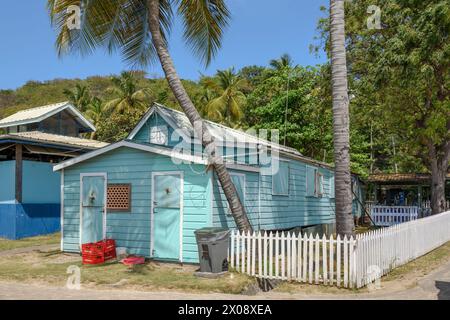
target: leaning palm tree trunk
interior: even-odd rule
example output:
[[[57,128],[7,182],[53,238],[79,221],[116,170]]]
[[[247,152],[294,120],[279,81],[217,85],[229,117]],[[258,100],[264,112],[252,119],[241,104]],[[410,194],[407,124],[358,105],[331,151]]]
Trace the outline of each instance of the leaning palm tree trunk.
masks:
[[[159,16],[160,12],[159,0],[148,0],[149,22],[149,27],[152,37],[152,41],[157,53],[169,85],[177,100],[193,127],[197,136],[202,137],[202,143],[209,156],[209,159],[213,166],[228,202],[234,219],[239,230],[244,231],[253,231],[244,208],[240,200],[236,189],[226,168],[225,164],[222,163],[222,159],[215,154],[216,149],[213,138],[206,127],[201,117],[188,95],[177,73],[173,62],[162,36],[160,28],[160,20]]]
[[[339,235],[349,235],[353,234],[352,198],[351,187],[350,158],[349,151],[350,147],[349,136],[349,107],[347,73],[345,42],[345,27],[344,0],[330,0],[330,14],[331,58],[332,80],[333,108],[333,126],[335,169],[335,195],[336,217],[336,230]]]

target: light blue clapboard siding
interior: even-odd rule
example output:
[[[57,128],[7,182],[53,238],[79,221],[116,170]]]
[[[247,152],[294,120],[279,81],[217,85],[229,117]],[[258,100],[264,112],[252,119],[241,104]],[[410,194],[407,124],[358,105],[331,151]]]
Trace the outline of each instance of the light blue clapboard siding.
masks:
[[[233,170],[230,170],[230,173],[245,174],[244,206],[251,224],[256,229],[258,225],[258,213],[259,209],[258,204],[258,196],[259,174],[257,173]],[[213,222],[214,226],[218,226],[226,228],[236,228],[236,226],[232,216],[231,216],[227,201],[219,182],[215,176],[213,187]]]
[[[281,229],[318,224],[334,223],[334,198],[331,185],[333,175],[333,171],[294,159],[281,159],[289,162],[289,196],[272,195],[272,175],[261,175],[251,172],[233,171],[237,173],[246,173],[245,206],[252,226],[256,229]],[[227,206],[227,202],[218,181],[214,179],[213,186],[213,225],[234,228],[235,224]],[[316,169],[323,174],[324,195],[319,198],[314,196],[314,192],[307,194],[306,185],[306,171]],[[135,136],[135,140],[141,142],[148,142],[151,125],[159,125],[163,124],[169,126],[169,134],[173,133],[174,129],[159,116],[153,115]],[[169,141],[169,146],[173,146],[180,141]],[[249,157],[245,156],[245,162],[249,162]],[[227,155],[227,150],[223,150],[223,154]]]
[[[183,237],[184,241],[183,250],[183,261],[188,262],[197,262],[198,260],[195,244],[194,230],[211,225],[211,173],[205,173],[205,166],[195,165],[175,165],[169,157],[154,154],[127,148],[120,148],[97,157],[65,169],[64,178],[64,250],[79,252],[80,173],[107,172],[108,183],[132,183],[132,208],[130,213],[107,213],[107,236],[116,240],[118,246],[127,247],[131,253],[150,257],[150,231],[151,173],[163,171],[184,171],[184,192]]]
[[[289,160],[289,196],[272,195],[272,175],[261,175],[254,173],[245,172],[247,183],[246,188],[245,205],[252,227],[257,230],[287,229],[296,227],[330,223],[334,223],[334,199],[330,198],[330,182],[333,172],[327,169],[321,168],[317,168],[324,176],[324,195],[321,197],[310,197],[306,195],[306,168],[311,165],[300,162],[296,160]],[[232,218],[228,213],[228,209],[224,195],[219,183],[215,180],[214,187],[213,222],[215,226],[235,228],[234,222]],[[258,185],[260,194],[258,201]]]

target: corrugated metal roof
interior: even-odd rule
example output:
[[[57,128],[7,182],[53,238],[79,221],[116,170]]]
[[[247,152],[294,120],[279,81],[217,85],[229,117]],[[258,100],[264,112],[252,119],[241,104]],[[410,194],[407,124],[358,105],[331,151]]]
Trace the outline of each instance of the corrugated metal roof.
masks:
[[[216,141],[223,142],[225,138],[241,142],[245,141],[246,142],[270,146],[296,155],[303,156],[298,150],[262,139],[240,130],[233,129],[211,121],[205,120],[206,125],[209,131],[214,137]],[[156,108],[158,108],[161,113],[170,118],[176,123],[177,127],[187,130],[192,137],[193,135],[193,129],[188,119],[185,114],[177,110],[171,109],[159,104],[156,104]]]
[[[93,140],[80,138],[46,133],[35,131],[27,132],[9,134],[0,136],[0,140],[4,139],[13,138],[17,138],[21,140],[31,141],[46,142],[46,143],[62,145],[79,147],[84,148],[95,149],[104,147],[109,144],[104,142]]]
[[[53,115],[66,109],[69,109],[70,112],[79,119],[81,123],[95,131],[95,127],[72,105],[68,101],[49,105],[23,110],[18,112],[6,118],[0,120],[0,128],[39,122]]]
[[[207,120],[204,120],[208,129],[218,143],[223,143],[225,136],[228,142],[234,140],[240,142],[253,143],[256,145],[264,145],[269,147],[272,149],[294,157],[303,161],[331,169],[333,169],[332,165],[303,156],[298,150],[262,139],[245,132],[227,127]],[[156,102],[147,112],[138,124],[133,130],[128,137],[128,139],[132,139],[149,118],[155,111],[159,114],[171,125],[175,128],[181,128],[184,132],[188,139],[194,135],[193,128],[188,119],[184,113],[164,106]]]
[[[430,182],[431,178],[430,174],[416,173],[399,173],[393,174],[383,173],[381,174],[373,174],[368,177],[368,182],[377,183],[397,183],[416,182],[414,183],[421,182]],[[447,174],[447,178],[450,178],[450,173]]]

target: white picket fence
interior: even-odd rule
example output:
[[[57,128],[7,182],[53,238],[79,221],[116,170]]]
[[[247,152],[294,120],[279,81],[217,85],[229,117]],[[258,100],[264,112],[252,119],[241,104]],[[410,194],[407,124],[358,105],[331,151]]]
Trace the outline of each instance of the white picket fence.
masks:
[[[360,288],[381,277],[393,269],[421,256],[450,240],[450,211],[444,213],[358,235],[354,238],[341,237],[333,238],[296,234],[288,232],[265,232],[243,233],[232,230],[229,253],[230,266],[239,272],[264,279],[277,279],[349,288]]]
[[[371,216],[374,223],[378,226],[390,226],[418,219],[419,215],[419,207],[415,206],[381,206],[375,205],[371,207]]]
[[[293,280],[313,284],[321,284],[351,287],[356,283],[355,262],[355,239],[345,237],[329,238],[310,235],[297,235],[287,232],[240,233],[234,230],[231,235],[229,259],[231,267],[242,273],[257,277],[270,279]]]

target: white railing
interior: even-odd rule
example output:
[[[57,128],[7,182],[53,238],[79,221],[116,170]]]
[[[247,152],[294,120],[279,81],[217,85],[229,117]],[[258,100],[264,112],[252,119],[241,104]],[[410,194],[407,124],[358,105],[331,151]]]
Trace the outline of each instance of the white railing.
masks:
[[[422,206],[423,209],[429,209],[431,212],[431,201],[429,200],[425,200],[427,201],[423,201]],[[445,203],[445,211],[450,210],[450,200],[446,200]]]
[[[239,272],[260,278],[288,280],[313,284],[321,284],[349,288],[362,287],[386,274],[393,269],[423,255],[450,240],[450,211],[440,214],[425,218],[358,235],[354,238],[328,237],[323,237],[308,235],[299,235],[287,232],[266,232],[242,233],[232,230],[231,237],[229,255],[230,266]]]
[[[372,206],[371,211],[371,216],[374,223],[378,226],[390,226],[398,224],[407,222],[418,219],[419,215],[419,207],[413,206]]]

